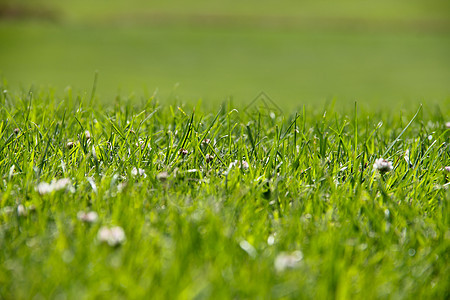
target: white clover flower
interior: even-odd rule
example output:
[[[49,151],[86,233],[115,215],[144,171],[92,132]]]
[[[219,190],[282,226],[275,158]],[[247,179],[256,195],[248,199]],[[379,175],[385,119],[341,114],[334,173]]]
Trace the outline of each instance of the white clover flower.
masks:
[[[144,169],[138,168],[140,169],[134,168],[131,170],[131,174],[134,176],[138,176],[136,175],[143,176],[145,179],[147,176]]]
[[[214,155],[206,154],[205,158],[205,162],[208,163],[212,162],[214,158]]]
[[[68,188],[70,186],[71,182],[69,178],[65,178],[55,181],[54,179],[50,184],[45,182],[42,182],[37,185],[36,189],[41,195],[50,193],[54,191],[57,191]]]
[[[450,128],[450,122],[446,122],[445,124],[446,128]]]
[[[117,226],[109,228],[109,227],[104,226],[99,229],[97,236],[98,240],[101,242],[107,243],[108,245],[112,247],[117,246],[121,244],[125,241],[126,238],[124,230],[121,227]]]
[[[291,253],[282,252],[276,257],[274,262],[275,268],[278,272],[281,272],[287,269],[293,269],[299,267],[301,262],[303,258],[303,253],[298,250]]]
[[[374,169],[378,170],[382,174],[390,171],[393,169],[392,162],[382,158],[380,158],[376,160],[373,166]]]
[[[276,233],[274,233],[270,235],[269,236],[267,240],[267,244],[270,246],[274,245],[276,240]]]
[[[80,210],[77,214],[77,217],[80,221],[88,223],[95,223],[98,219],[98,215],[96,212],[92,211],[87,212],[81,211]]]
[[[91,135],[89,131],[87,129],[84,134],[86,139],[86,140],[90,140],[91,139]]]
[[[412,164],[410,160],[410,155],[409,157],[410,152],[408,148],[405,152],[404,157],[405,160],[409,166],[412,166]]]
[[[239,168],[243,168],[241,169],[246,170],[250,167],[249,166],[248,162],[244,160],[240,161],[239,160],[235,160],[235,161],[230,163],[229,169],[231,169],[233,167],[237,166]]]
[[[27,210],[24,205],[20,204],[19,206],[18,204],[17,211],[18,216],[23,217],[27,216],[28,213]]]
[[[167,180],[169,176],[168,172],[164,171],[156,175],[156,177],[158,180],[163,182]]]
[[[55,181],[57,182],[52,182],[53,189],[56,191],[61,190],[67,188],[70,184],[71,182],[69,178],[64,178],[62,179]]]
[[[37,185],[36,189],[41,195],[49,193],[53,191],[53,190],[50,184],[45,182],[42,182]]]
[[[448,173],[450,173],[450,166],[447,166],[442,169],[442,170]]]

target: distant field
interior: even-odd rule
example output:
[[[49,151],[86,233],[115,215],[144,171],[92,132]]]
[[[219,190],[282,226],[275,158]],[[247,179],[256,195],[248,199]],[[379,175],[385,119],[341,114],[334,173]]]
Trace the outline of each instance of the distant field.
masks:
[[[29,0],[23,1],[11,1],[17,3],[29,3],[34,6],[49,8],[61,13],[63,18],[75,21],[102,21],[112,16],[141,15],[156,13],[161,14],[194,15],[226,15],[261,16],[279,16],[307,18],[357,19],[371,21],[379,20],[414,21],[420,20],[437,21],[449,21],[450,3],[445,0],[389,0],[371,1],[343,0],[336,2],[325,0],[306,1],[302,0],[248,0],[244,1],[234,0],[192,0],[188,1],[178,0],[171,1],[157,0],[148,1],[144,0],[132,0],[128,1],[114,0],[100,0],[96,1],[82,0],[68,0],[64,1],[52,0],[43,0],[37,1]]]
[[[450,266],[450,31],[447,1],[349,1],[335,2],[257,1],[130,1],[7,1],[0,4],[0,299],[419,299],[448,299]]]
[[[185,100],[218,103],[231,97],[241,103],[247,103],[263,90],[283,107],[294,107],[306,103],[320,103],[335,98],[347,103],[357,100],[363,103],[375,102],[382,104],[428,101],[447,102],[450,96],[450,40],[446,1],[432,1],[425,4],[421,1],[384,1],[373,3],[346,1],[334,6],[327,1],[309,2],[286,1],[278,2],[234,1],[193,1],[189,2],[135,1],[126,4],[122,1],[71,1],[59,2],[49,0],[40,2],[40,10],[49,9],[55,16],[57,21],[33,20],[33,15],[17,19],[0,21],[0,73],[7,78],[11,87],[50,86],[62,90],[69,84],[79,91],[90,90],[95,72],[99,71],[98,94],[101,100],[108,102],[117,95],[152,95],[155,91],[164,102],[179,97]],[[30,7],[37,7],[36,2],[28,1]]]

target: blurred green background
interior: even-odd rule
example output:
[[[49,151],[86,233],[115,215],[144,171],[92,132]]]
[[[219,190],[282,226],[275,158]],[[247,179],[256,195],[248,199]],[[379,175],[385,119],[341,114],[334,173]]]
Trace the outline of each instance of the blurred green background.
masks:
[[[0,0],[0,73],[8,83],[9,88],[28,88],[32,85],[53,87],[61,92],[69,85],[77,91],[91,91],[95,71],[99,72],[97,94],[102,101],[112,101],[116,95],[142,97],[156,93],[162,102],[176,99],[215,104],[231,97],[237,103],[248,103],[263,90],[280,106],[288,109],[306,103],[320,103],[334,98],[343,103],[349,103],[357,100],[362,103],[382,105],[428,101],[448,104],[450,97],[450,0],[338,1],[263,1],[259,0],[233,1],[169,1],[65,0]]]

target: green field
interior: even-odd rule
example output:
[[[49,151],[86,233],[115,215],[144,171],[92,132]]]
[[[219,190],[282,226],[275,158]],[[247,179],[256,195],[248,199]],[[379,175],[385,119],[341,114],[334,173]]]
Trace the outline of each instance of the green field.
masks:
[[[340,1],[174,1],[0,0],[0,299],[449,299],[450,295],[450,34],[450,2],[442,0]]]
[[[49,86],[61,90],[70,85],[78,91],[85,91],[91,88],[95,71],[99,71],[98,93],[103,101],[111,101],[118,94],[138,97],[157,93],[161,100],[168,101],[177,97],[189,101],[217,104],[230,97],[239,102],[249,102],[262,90],[287,109],[306,103],[320,103],[335,98],[342,102],[351,103],[356,100],[369,104],[375,101],[380,104],[420,102],[424,100],[437,102],[448,101],[450,93],[450,22],[446,12],[446,1],[427,2],[426,6],[420,1],[402,1],[359,4],[353,1],[345,1],[339,6],[327,6],[326,0],[315,3],[286,1],[277,4],[267,1],[256,6],[253,0],[237,6],[235,1],[215,2],[194,1],[188,4],[179,2],[169,5],[161,1],[129,4],[113,1],[109,4],[100,1],[93,5],[82,1],[68,1],[63,4],[46,1],[44,7],[51,8],[57,19],[51,22],[31,17],[0,21],[0,71],[12,87]]]
[[[413,107],[396,112],[377,109],[369,111],[356,107],[344,110],[330,106],[323,110],[308,105],[298,113],[286,114],[258,109],[258,102],[244,112],[237,112],[230,103],[215,111],[205,111],[199,107],[162,105],[152,98],[145,101],[118,101],[107,107],[89,102],[90,97],[77,100],[69,91],[61,98],[46,90],[34,90],[32,95],[11,90],[1,94],[0,169],[2,176],[0,212],[0,295],[2,299],[130,299],[138,298],[175,299],[285,298],[298,299],[446,299],[449,295],[450,211],[449,200],[450,160],[448,118],[449,106]],[[377,158],[386,158],[394,168],[385,172],[376,169]]]

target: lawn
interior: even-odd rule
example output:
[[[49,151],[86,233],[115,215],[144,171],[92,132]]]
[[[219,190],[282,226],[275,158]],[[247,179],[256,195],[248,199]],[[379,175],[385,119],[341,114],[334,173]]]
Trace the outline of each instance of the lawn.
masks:
[[[40,19],[12,20],[0,20],[0,72],[13,88],[28,88],[32,85],[50,87],[63,91],[68,85],[79,91],[91,90],[95,71],[99,73],[97,91],[103,101],[111,102],[116,95],[146,97],[155,93],[163,100],[169,102],[176,99],[215,105],[231,98],[238,102],[249,102],[263,90],[284,109],[298,108],[305,103],[323,103],[334,98],[348,104],[356,100],[369,105],[374,102],[387,106],[393,103],[418,103],[423,100],[435,102],[448,101],[450,93],[450,36],[449,18],[444,14],[446,2],[437,1],[425,10],[421,1],[388,3],[384,1],[363,8],[353,1],[346,1],[339,7],[327,7],[324,2],[311,3],[286,1],[284,5],[265,2],[255,8],[253,0],[237,6],[230,2],[212,2],[208,5],[203,1],[194,1],[188,5],[171,5],[159,1],[123,6],[122,2],[113,1],[108,5],[100,1],[88,6],[86,1],[68,1],[63,4],[44,1],[59,14],[57,21],[44,21]]]
[[[215,111],[187,105],[165,105],[152,98],[142,101],[122,99],[104,107],[91,95],[78,97],[69,90],[60,98],[49,90],[15,91],[3,85],[1,97],[0,171],[2,175],[0,214],[0,296],[4,299],[52,298],[79,299],[109,298],[205,299],[256,298],[355,299],[446,299],[449,294],[449,198],[450,163],[448,106],[411,107],[397,111],[334,108],[332,104],[323,110],[311,105],[296,113],[286,114],[273,109],[266,111],[258,109],[259,103],[238,113],[229,101]]]
[[[450,144],[450,24],[448,0],[342,1],[338,4],[327,1],[168,1],[2,0],[0,10],[0,299],[429,299],[450,298]]]

